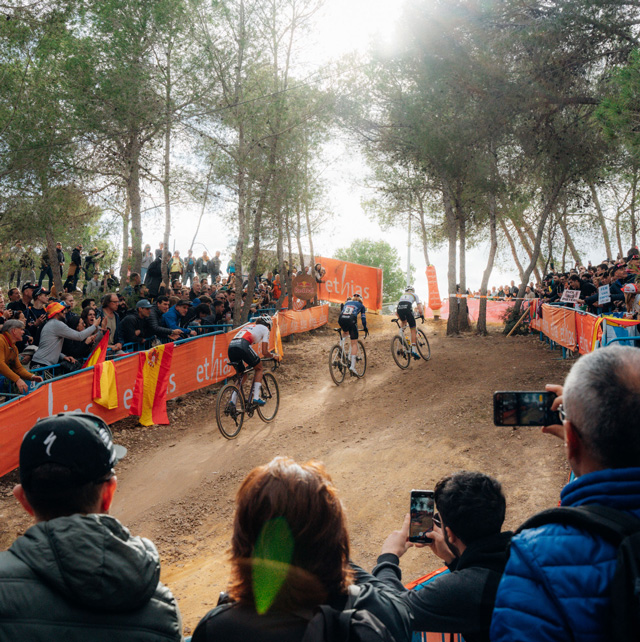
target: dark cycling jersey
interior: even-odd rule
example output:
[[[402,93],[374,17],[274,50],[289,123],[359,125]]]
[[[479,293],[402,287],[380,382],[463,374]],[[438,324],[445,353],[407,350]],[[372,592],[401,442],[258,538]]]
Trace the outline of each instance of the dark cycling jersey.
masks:
[[[344,319],[351,318],[356,324],[357,322],[358,313],[361,315],[363,328],[366,330],[366,307],[359,301],[354,300],[350,301],[347,301],[343,306],[340,317]]]

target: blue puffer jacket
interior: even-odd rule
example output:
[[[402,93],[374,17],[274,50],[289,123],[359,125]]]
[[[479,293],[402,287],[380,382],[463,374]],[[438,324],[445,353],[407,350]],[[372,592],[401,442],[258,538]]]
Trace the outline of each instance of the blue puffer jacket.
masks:
[[[607,642],[612,638],[607,629],[610,616],[609,586],[615,569],[617,551],[613,545],[580,529],[558,524],[550,524],[537,528],[524,531],[512,539],[510,557],[498,590],[491,628],[491,641],[528,642],[567,641],[572,639],[569,629],[573,632],[573,639],[583,642]],[[640,468],[608,469],[587,474],[567,484],[561,494],[561,505],[569,506],[597,503],[628,511],[640,517]]]

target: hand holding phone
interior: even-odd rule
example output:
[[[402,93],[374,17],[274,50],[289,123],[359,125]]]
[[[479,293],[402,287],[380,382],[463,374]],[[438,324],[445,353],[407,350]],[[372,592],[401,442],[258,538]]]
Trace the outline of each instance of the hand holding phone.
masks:
[[[545,426],[557,424],[562,424],[559,414],[551,409],[557,396],[553,391],[528,391],[524,392],[508,391],[495,392],[493,397],[494,405],[494,425],[499,426]]]
[[[431,490],[414,490],[411,491],[410,500],[410,516],[409,541],[415,543],[428,544],[432,542],[431,538],[427,534],[433,531],[434,499],[434,492]]]

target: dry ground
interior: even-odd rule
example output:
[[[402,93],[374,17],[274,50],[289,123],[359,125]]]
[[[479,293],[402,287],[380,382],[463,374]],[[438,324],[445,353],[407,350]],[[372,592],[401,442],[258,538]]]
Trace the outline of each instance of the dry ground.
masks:
[[[493,473],[503,484],[508,500],[507,527],[514,527],[532,512],[555,505],[568,473],[561,444],[533,428],[516,430],[492,425],[492,392],[499,389],[540,390],[545,382],[561,382],[571,363],[559,359],[533,336],[505,338],[496,327],[489,337],[446,338],[444,322],[429,322],[426,326],[433,355],[429,362],[414,362],[403,372],[392,362],[389,345],[394,329],[387,316],[370,318],[371,335],[367,341],[368,369],[364,380],[347,379],[339,388],[332,383],[328,371],[328,352],[335,339],[330,325],[285,344],[285,362],[277,374],[282,395],[279,415],[272,424],[264,424],[254,415],[234,442],[223,439],[215,422],[215,387],[169,402],[171,426],[140,428],[132,418],[114,425],[115,440],[129,447],[129,455],[118,467],[119,487],[112,512],[136,533],[154,539],[163,557],[163,579],[177,595],[188,633],[203,614],[216,604],[219,591],[224,590],[229,573],[225,553],[229,542],[235,490],[248,471],[280,454],[303,460],[318,458],[326,464],[345,504],[350,526],[352,558],[366,568],[372,568],[384,536],[400,525],[408,507],[410,488],[431,488],[445,473],[464,468]],[[13,473],[0,481],[0,547],[5,548],[29,526],[29,520],[10,495],[17,476]],[[405,579],[412,579],[441,565],[428,550],[411,549],[402,560]]]

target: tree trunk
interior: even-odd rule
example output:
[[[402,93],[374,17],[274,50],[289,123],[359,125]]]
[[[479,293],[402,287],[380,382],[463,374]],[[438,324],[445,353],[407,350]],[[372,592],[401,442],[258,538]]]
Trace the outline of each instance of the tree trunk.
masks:
[[[559,223],[565,239],[566,244],[570,251],[574,262],[580,265],[582,264],[580,256],[570,235],[568,228],[566,224],[565,216],[566,210],[565,211],[559,220]],[[607,252],[610,252],[610,248],[608,248]]]
[[[534,255],[524,272],[523,278],[518,293],[515,308],[515,312],[514,316],[517,317],[522,306],[522,299],[524,295],[527,283],[533,270],[536,261],[540,252],[544,230],[547,221],[557,202],[566,178],[566,174],[564,171],[550,192],[547,201],[539,218],[533,251]]]
[[[489,198],[490,245],[488,258],[486,267],[483,274],[480,291],[481,296],[479,308],[479,313],[477,325],[477,333],[483,335],[487,334],[486,318],[488,285],[494,262],[495,256],[497,249],[497,232],[496,227],[497,207],[495,195],[491,194]]]
[[[127,197],[130,209],[131,219],[132,268],[133,271],[141,273],[142,247],[141,214],[140,179],[140,144],[136,133],[134,131],[130,136],[127,154],[127,166],[126,179]]]
[[[595,186],[591,181],[589,185],[597,215],[598,221],[602,230],[607,256],[607,257],[611,257],[611,248],[608,230],[606,224]]]
[[[122,221],[123,225],[122,230],[122,257],[120,273],[121,277],[121,285],[124,285],[124,280],[126,277],[128,269],[131,269],[129,255],[128,257],[129,236],[130,209],[128,199],[126,199],[125,210],[122,215]]]
[[[566,272],[566,255],[568,247],[568,245],[565,237],[564,247],[563,245],[562,262],[562,272]]]
[[[459,331],[468,331],[470,327],[469,323],[466,281],[466,221],[464,212],[459,202],[457,208],[459,227],[459,241],[460,249],[459,253],[460,291],[463,296],[460,300],[458,325]]]
[[[510,234],[507,226],[505,221],[501,218],[500,223],[501,227],[510,246],[512,253],[513,258],[519,273],[520,280],[522,281],[524,277],[524,271],[519,259],[514,241]]]
[[[56,248],[56,242],[52,224],[50,223],[46,226],[45,235],[47,246],[47,251],[52,272],[54,285],[59,296],[63,293],[63,287],[62,278],[60,270]]]
[[[633,248],[637,247],[637,228],[635,210],[638,181],[638,167],[636,166],[633,173],[631,197],[630,210],[631,236],[631,244]],[[622,256],[625,256],[624,250],[621,250]]]
[[[428,251],[428,244],[427,240],[428,238],[425,217],[424,203],[421,195],[417,194],[419,209],[419,219],[421,234],[421,239],[423,248],[423,252],[426,265],[429,267],[430,263]]]
[[[623,249],[621,237],[620,223],[621,211],[619,206],[616,212],[615,226],[616,232],[616,237],[620,256],[623,252]],[[606,257],[611,259],[614,257]]]
[[[448,260],[449,316],[447,324],[447,335],[458,334],[458,300],[455,295],[457,291],[456,270],[456,260],[457,238],[458,227],[450,188],[446,180],[442,180],[443,202],[447,224],[448,246]]]
[[[162,182],[164,199],[165,213],[165,223],[163,239],[165,249],[168,250],[170,246],[171,222],[170,178],[170,164],[171,142],[172,125],[171,102],[171,44],[169,44],[167,51],[167,65],[165,83],[165,128],[163,176]],[[162,260],[162,271],[163,279],[170,287],[169,265],[168,261]]]
[[[531,227],[527,221],[523,218],[521,224],[523,228],[527,234],[530,240],[531,244],[529,251],[531,256],[533,252],[532,248],[535,243],[535,235]],[[546,265],[544,260],[541,254],[538,256],[538,260],[536,264],[538,269],[545,274],[547,273]],[[514,222],[514,228],[516,225]]]
[[[521,227],[517,222],[512,219],[510,219],[518,235],[519,239],[530,260],[532,255],[532,250],[527,238],[527,235],[522,231]],[[537,265],[534,269],[534,274],[538,282],[541,283],[541,279],[539,269]],[[512,252],[514,249],[516,244],[512,244]],[[522,271],[519,276],[522,277]]]
[[[301,242],[301,211],[300,213],[301,205],[299,196],[296,200],[296,234],[298,251],[300,263],[300,269],[305,273],[305,264],[304,255]]]

